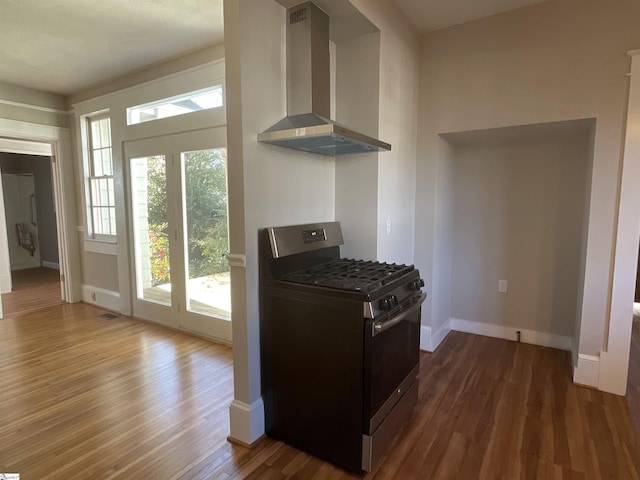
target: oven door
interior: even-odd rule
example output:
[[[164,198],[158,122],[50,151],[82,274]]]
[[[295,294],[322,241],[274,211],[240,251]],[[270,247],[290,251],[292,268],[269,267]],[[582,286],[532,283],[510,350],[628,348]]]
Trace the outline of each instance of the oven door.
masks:
[[[420,318],[421,306],[427,294],[420,292],[388,315],[382,318],[367,320],[365,327],[364,352],[364,397],[363,433],[372,435],[401,399],[405,392],[411,387],[418,375],[420,330]]]

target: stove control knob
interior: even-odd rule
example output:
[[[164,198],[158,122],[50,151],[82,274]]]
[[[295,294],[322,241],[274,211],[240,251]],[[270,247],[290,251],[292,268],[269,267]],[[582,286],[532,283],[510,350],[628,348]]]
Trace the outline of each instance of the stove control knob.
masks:
[[[384,311],[388,311],[392,309],[393,308],[393,304],[390,298],[391,297],[386,297],[379,300],[379,308]]]
[[[423,279],[418,279],[411,282],[410,282],[408,286],[410,290],[419,291],[422,287],[426,286]]]
[[[398,306],[398,299],[396,295],[390,295],[388,298],[392,305],[393,307]]]

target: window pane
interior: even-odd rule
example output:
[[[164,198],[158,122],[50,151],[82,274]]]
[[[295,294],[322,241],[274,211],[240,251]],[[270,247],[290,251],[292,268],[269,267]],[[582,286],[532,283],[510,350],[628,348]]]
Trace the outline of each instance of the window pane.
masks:
[[[90,179],[91,201],[91,206],[95,206],[99,205],[99,180],[94,178]]]
[[[157,101],[133,107],[127,108],[127,124],[130,125],[180,115],[197,111],[221,107],[223,104],[223,90],[222,85],[217,85],[213,87],[184,94],[179,96],[167,98]]]
[[[102,151],[102,163],[104,175],[113,175],[112,166],[111,150],[112,149],[108,148]]]
[[[102,150],[95,150],[92,152],[93,158],[93,176],[100,176],[104,175],[104,172],[102,166],[103,165],[102,158]]]
[[[231,305],[229,267],[224,255],[228,250],[228,204],[226,170],[226,148],[182,152],[182,164],[184,180],[184,190],[183,213],[185,220],[185,228],[187,272],[186,284],[187,300],[187,309],[193,312],[230,320]]]
[[[100,206],[109,206],[109,189],[108,180],[106,179],[101,179],[100,182]]]
[[[111,235],[116,231],[111,229],[111,221],[112,209],[110,208],[101,207],[101,233],[105,235]]]
[[[136,284],[137,298],[166,305],[171,305],[171,286],[169,240],[168,209],[166,191],[166,169],[165,156],[155,156],[131,159],[131,187],[135,258]]]
[[[115,212],[115,208],[111,208],[109,209],[110,213],[110,225],[111,233],[114,234],[115,234],[116,230],[116,223]]]
[[[91,149],[98,149],[102,147],[101,140],[100,129],[98,121],[90,121],[91,125]]]
[[[101,142],[101,147],[111,147],[110,130],[110,122],[109,118],[105,118],[100,120]]]
[[[98,229],[100,229],[100,210],[97,208],[93,208],[92,213],[94,229],[94,233],[99,234],[103,233]]]
[[[106,181],[107,182],[108,196],[107,203],[110,207],[115,206],[115,199],[114,182],[113,178],[107,178]]]
[[[86,173],[89,178],[89,191],[87,195],[91,200],[90,205],[92,211],[90,216],[93,224],[91,230],[94,234],[115,235],[115,200],[113,174],[113,164],[111,146],[110,121],[109,117],[101,118],[88,118],[90,140],[89,141],[90,146],[89,157],[90,171]]]

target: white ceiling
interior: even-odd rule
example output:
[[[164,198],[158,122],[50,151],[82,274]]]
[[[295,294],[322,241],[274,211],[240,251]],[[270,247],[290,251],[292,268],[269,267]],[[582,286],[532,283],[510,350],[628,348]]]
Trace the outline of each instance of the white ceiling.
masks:
[[[69,94],[150,64],[188,52],[223,40],[223,0],[0,0],[0,81],[62,94]]]
[[[0,81],[61,94],[70,94],[144,67],[223,40],[223,0],[0,0]],[[420,32],[431,31],[541,2],[546,0],[390,0],[400,8]]]
[[[547,0],[392,0],[402,10],[405,15],[419,31],[423,33],[448,27],[464,23],[493,15],[543,2]]]

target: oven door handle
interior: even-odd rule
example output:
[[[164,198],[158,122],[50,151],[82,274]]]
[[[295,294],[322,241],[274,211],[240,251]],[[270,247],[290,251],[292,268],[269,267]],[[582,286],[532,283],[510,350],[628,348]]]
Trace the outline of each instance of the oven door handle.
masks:
[[[394,316],[387,320],[376,322],[373,324],[372,337],[376,336],[391,328],[404,320],[418,309],[427,298],[427,294],[423,292],[412,300],[411,307]]]

